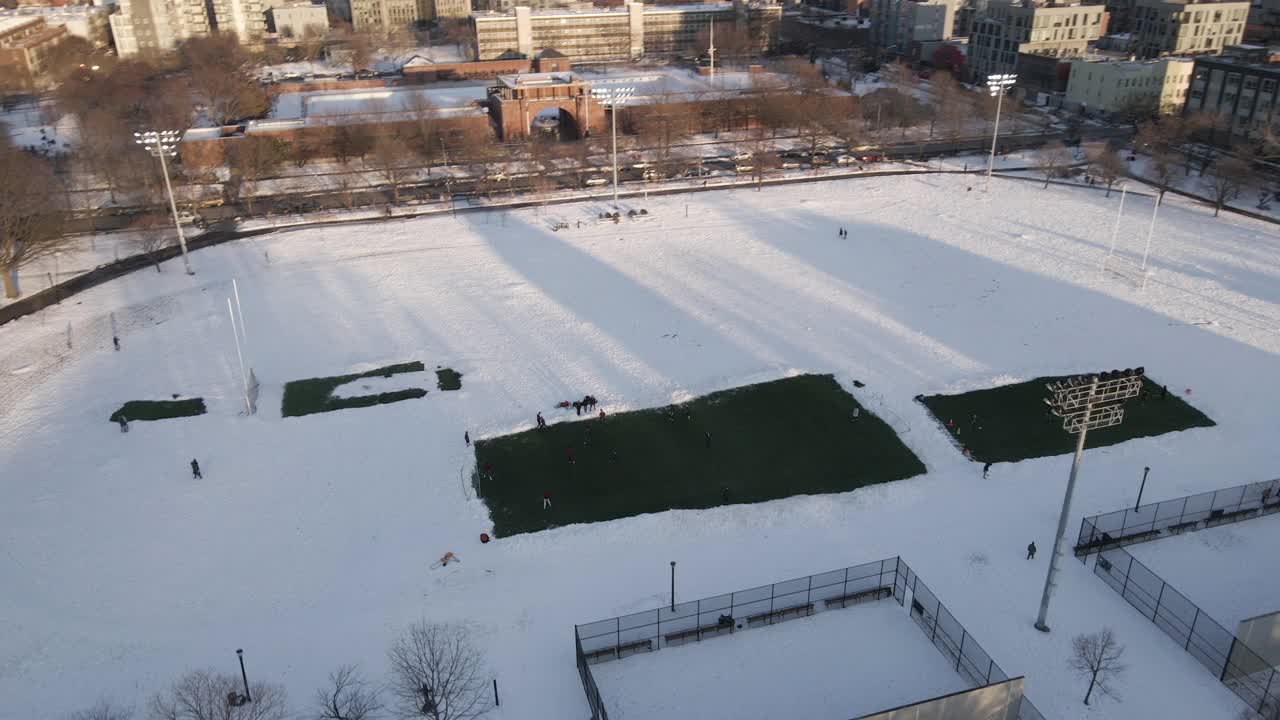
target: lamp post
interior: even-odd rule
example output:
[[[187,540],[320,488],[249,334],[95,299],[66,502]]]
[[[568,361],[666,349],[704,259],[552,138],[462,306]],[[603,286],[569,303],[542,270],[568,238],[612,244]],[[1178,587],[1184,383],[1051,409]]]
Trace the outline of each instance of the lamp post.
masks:
[[[675,600],[675,575],[676,561],[670,561],[671,571],[671,611],[674,612]]]
[[[611,118],[612,148],[613,203],[616,211],[618,204],[618,166],[616,129],[617,107],[627,101],[633,94],[635,88],[627,87],[599,87],[591,89],[592,97],[602,105],[609,108]]]
[[[999,122],[1003,95],[1006,89],[1016,82],[1017,74],[992,74],[988,76],[989,93],[997,98],[997,110],[993,127],[993,138],[984,188],[985,193],[988,189],[993,169],[995,152],[997,147]]]
[[[176,144],[180,135],[179,131],[166,130],[158,131],[134,132],[135,141],[144,147],[151,154],[159,159],[171,210],[175,224],[181,249],[185,271],[189,275],[194,274],[190,264],[185,236],[179,218],[168,172],[166,157],[177,155]]]
[[[1145,487],[1145,483],[1151,467],[1144,467],[1144,470],[1140,487],[1140,489],[1134,508],[1135,512],[1137,511],[1141,503],[1141,498]]]
[[[245,669],[242,649],[237,649],[236,653],[239,659],[240,668],[242,673],[242,679],[244,690],[244,698],[246,703],[251,703],[252,701],[247,680],[247,675]]]
[[[1053,414],[1063,419],[1063,429],[1079,435],[1058,524],[1038,616],[1034,626],[1043,633],[1050,630],[1046,623],[1051,595],[1063,538],[1066,530],[1074,487],[1078,474],[1088,430],[1118,425],[1122,422],[1124,414],[1123,401],[1138,395],[1142,387],[1144,368],[1117,370],[1089,376],[1078,376],[1046,385],[1051,396],[1045,399]]]

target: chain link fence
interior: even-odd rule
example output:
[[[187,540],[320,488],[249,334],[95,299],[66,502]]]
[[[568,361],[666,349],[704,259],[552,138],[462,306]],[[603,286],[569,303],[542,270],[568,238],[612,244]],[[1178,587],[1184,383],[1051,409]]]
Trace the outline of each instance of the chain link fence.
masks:
[[[1224,489],[1111,512],[1083,519],[1074,554],[1084,562],[1093,553],[1156,539],[1160,537],[1239,521],[1280,511],[1280,479],[1246,484]]]
[[[1269,717],[1280,709],[1280,677],[1275,669],[1240,641],[1229,631],[1125,550],[1115,547],[1100,552],[1093,572],[1148,619],[1173,639],[1257,713]]]
[[[903,606],[910,592],[910,614],[915,623],[953,665],[956,672],[975,688],[1009,680],[1008,676],[899,556],[874,562],[596,622],[575,626],[575,640],[578,668],[594,720],[607,720],[607,713],[589,666],[648,652],[811,615],[818,611],[844,607],[891,598]],[[1020,720],[1045,720],[1043,716],[1024,695],[1017,715]]]

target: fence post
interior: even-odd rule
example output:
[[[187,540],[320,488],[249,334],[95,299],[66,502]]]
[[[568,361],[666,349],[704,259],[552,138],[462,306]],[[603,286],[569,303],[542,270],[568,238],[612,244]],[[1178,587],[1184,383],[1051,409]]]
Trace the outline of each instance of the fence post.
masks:
[[[941,603],[939,601],[934,609],[935,620],[931,635],[931,642],[936,641],[936,633],[940,612],[942,608]],[[937,600],[935,596],[935,602]]]
[[[994,666],[994,660],[989,658],[989,666],[988,671],[986,675],[985,684],[991,684],[991,676],[992,670]]]
[[[841,596],[842,598],[847,597],[848,593],[847,591],[848,571],[848,566],[844,570],[844,578]]]
[[[1233,637],[1226,658],[1224,659],[1223,668],[1219,678],[1219,682],[1225,682],[1225,677],[1230,666],[1230,659],[1237,642],[1236,638]]]
[[[962,630],[962,637],[957,656],[956,668],[956,672],[959,672],[961,663],[961,660],[963,656],[963,649],[966,637],[967,637],[967,630]]]
[[[1125,597],[1125,593],[1127,590],[1127,582],[1131,573],[1132,569],[1133,559],[1131,555],[1129,556],[1130,561],[1126,569],[1126,573],[1123,581],[1121,594],[1123,599]]]
[[[806,593],[806,604],[812,603],[811,593],[812,587],[812,574],[808,578],[808,587]]]
[[[1258,713],[1262,714],[1266,701],[1270,694],[1271,687],[1275,680],[1276,672],[1274,669],[1270,678],[1262,694],[1262,698],[1259,702]]]
[[[620,652],[619,649],[621,645],[620,638],[620,616],[615,618],[615,656],[618,656]],[[575,634],[576,632],[576,626],[575,628]]]
[[[776,584],[771,584],[770,612],[774,611],[774,597],[776,588]]]
[[[1184,645],[1184,651],[1189,651],[1189,645],[1191,637],[1194,635],[1194,629],[1199,617],[1200,611],[1197,606],[1195,615],[1189,631],[1187,641]]]
[[[696,610],[697,614],[695,618],[695,633],[696,641],[700,642],[701,638],[701,601],[700,599],[696,601]]]
[[[1162,585],[1160,591],[1158,595],[1156,604],[1155,609],[1155,615],[1158,616],[1159,611],[1162,600],[1164,589],[1168,586],[1167,582],[1162,581]]]

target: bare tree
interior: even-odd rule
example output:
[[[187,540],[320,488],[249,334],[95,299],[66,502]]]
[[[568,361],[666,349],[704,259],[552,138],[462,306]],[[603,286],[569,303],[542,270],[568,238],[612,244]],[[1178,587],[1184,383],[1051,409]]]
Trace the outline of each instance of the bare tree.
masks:
[[[157,272],[161,272],[161,263],[158,253],[164,248],[172,244],[170,234],[171,229],[169,217],[163,213],[147,213],[133,219],[130,225],[135,232],[133,239],[133,243],[141,253],[151,260]]]
[[[1238,158],[1228,156],[1220,159],[1212,165],[1212,174],[1205,183],[1206,189],[1210,192],[1215,205],[1215,218],[1219,215],[1220,211],[1225,204],[1238,196],[1240,191],[1251,174],[1251,169],[1247,162]]]
[[[377,689],[369,685],[354,665],[343,665],[329,675],[328,683],[317,691],[311,717],[315,720],[373,720],[377,718],[382,708]]]
[[[114,704],[108,700],[101,700],[88,709],[75,712],[68,716],[68,720],[132,720],[134,713],[134,708]]]
[[[1047,188],[1051,179],[1061,176],[1065,170],[1072,163],[1072,156],[1070,151],[1062,142],[1054,142],[1042,148],[1039,152],[1036,166],[1044,176],[1045,181],[1043,187]]]
[[[1126,175],[1126,168],[1124,162],[1117,153],[1108,149],[1103,143],[1097,147],[1089,148],[1087,155],[1092,173],[1107,187],[1106,196],[1109,197],[1110,192],[1115,183]]]
[[[467,720],[484,716],[490,709],[487,674],[481,654],[471,643],[465,629],[456,625],[433,624],[419,621],[408,628],[393,645],[388,654],[392,670],[390,690],[399,702],[395,712],[402,718],[426,717],[432,720]]]
[[[1159,191],[1160,199],[1173,185],[1173,181],[1176,176],[1179,161],[1177,156],[1171,152],[1166,151],[1155,153],[1148,167],[1150,175],[1150,179]]]
[[[188,81],[193,95],[201,101],[209,118],[216,124],[226,124],[230,121],[263,116],[270,108],[270,99],[260,83],[255,80],[250,71],[253,61],[232,33],[219,33],[214,35],[193,37],[184,41],[180,48],[180,56],[188,72]]]
[[[62,236],[63,200],[59,185],[48,162],[31,154],[9,148],[0,148],[0,269],[6,298],[20,297],[18,274],[19,268],[67,248],[71,240]]]
[[[374,141],[371,161],[379,176],[392,190],[394,204],[400,204],[400,189],[411,176],[414,170],[413,155],[406,143],[394,134],[381,134]]]
[[[287,146],[277,139],[263,136],[250,135],[233,141],[227,154],[230,177],[228,188],[232,195],[238,195],[244,199],[248,211],[252,214],[254,191],[258,183],[268,177],[277,169],[288,153]]]
[[[228,674],[220,674],[210,669],[190,671],[176,681],[167,693],[157,693],[150,702],[149,720],[285,720],[289,715],[287,697],[284,688],[275,684],[255,683],[249,687],[252,702],[240,703],[236,701],[242,689],[241,678]]]
[[[1116,641],[1111,629],[1107,628],[1095,633],[1078,635],[1073,638],[1073,647],[1072,656],[1068,662],[1069,667],[1081,675],[1089,678],[1089,687],[1084,698],[1084,704],[1088,705],[1092,693],[1095,687],[1104,694],[1114,697],[1118,697],[1110,682],[1121,679],[1126,667],[1121,661],[1125,648]]]

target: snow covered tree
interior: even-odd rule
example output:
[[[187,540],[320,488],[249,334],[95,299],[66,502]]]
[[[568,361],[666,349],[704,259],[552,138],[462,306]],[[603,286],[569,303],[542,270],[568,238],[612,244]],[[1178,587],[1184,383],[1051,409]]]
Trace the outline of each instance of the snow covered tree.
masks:
[[[67,720],[132,720],[134,713],[133,708],[114,704],[108,700],[101,700],[90,708],[72,713]]]
[[[150,702],[149,720],[284,720],[290,716],[285,689],[279,685],[260,683],[250,684],[251,702],[236,703],[243,688],[241,678],[234,675],[217,673],[210,669],[190,671],[176,681],[167,693],[157,693]]]
[[[1117,642],[1111,629],[1107,628],[1095,633],[1078,635],[1072,640],[1073,652],[1068,664],[1070,668],[1089,680],[1089,686],[1084,699],[1084,704],[1088,705],[1092,693],[1095,688],[1107,696],[1118,697],[1111,684],[1122,676],[1127,667],[1121,662],[1125,648]]]
[[[70,240],[61,235],[64,195],[48,162],[32,154],[9,147],[0,147],[0,270],[6,297],[15,298],[21,295],[18,279],[19,268],[60,251],[69,245]]]
[[[1117,153],[1106,148],[1105,143],[1088,151],[1088,158],[1092,173],[1107,187],[1106,196],[1109,197],[1112,188],[1118,180],[1126,175],[1126,168],[1123,161]]]
[[[317,691],[311,717],[315,720],[373,720],[378,717],[382,707],[377,688],[372,687],[361,675],[354,665],[343,665],[329,675],[328,683]]]
[[[170,233],[172,229],[169,216],[164,213],[154,212],[138,216],[130,222],[130,229],[134,231],[133,244],[141,252],[152,262],[157,272],[161,272],[161,263],[158,252],[171,244]]]
[[[1051,179],[1062,175],[1066,168],[1070,166],[1072,159],[1072,155],[1065,145],[1060,142],[1054,142],[1039,151],[1036,167],[1043,173],[1045,180],[1043,188],[1047,188]]]
[[[389,689],[397,700],[396,713],[403,718],[429,718],[433,720],[469,720],[484,716],[491,708],[488,692],[488,676],[481,654],[470,642],[467,631],[461,626],[428,623],[421,621],[409,627],[396,641],[388,653],[392,671]]]

